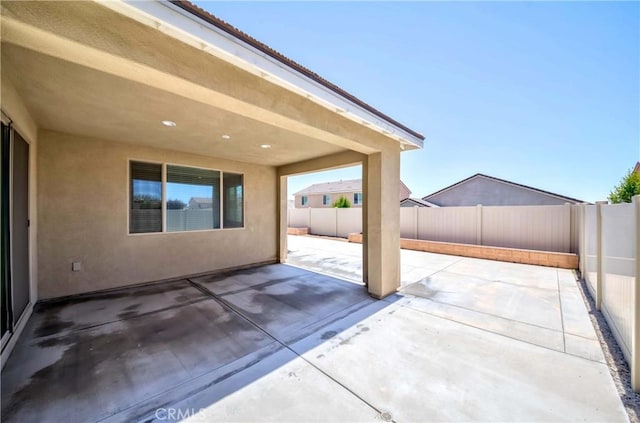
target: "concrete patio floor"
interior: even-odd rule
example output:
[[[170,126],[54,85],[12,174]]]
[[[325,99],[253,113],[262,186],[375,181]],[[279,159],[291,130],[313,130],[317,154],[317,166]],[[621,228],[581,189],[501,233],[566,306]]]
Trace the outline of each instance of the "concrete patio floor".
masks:
[[[382,302],[370,298],[363,287],[287,265],[275,265],[108,292],[39,306],[2,373],[2,421],[26,422],[31,421],[381,421],[628,421],[570,271],[418,253],[413,262],[430,273]]]

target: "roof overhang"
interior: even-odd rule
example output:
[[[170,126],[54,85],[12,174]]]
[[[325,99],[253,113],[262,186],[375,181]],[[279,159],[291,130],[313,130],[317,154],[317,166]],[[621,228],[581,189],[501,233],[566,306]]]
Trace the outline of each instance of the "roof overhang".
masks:
[[[274,84],[300,95],[326,108],[399,142],[402,149],[422,148],[424,136],[382,117],[380,113],[376,113],[348,99],[331,89],[233,35],[177,5],[166,1],[125,1],[96,0],[102,5],[139,22],[154,28],[193,47],[197,48],[244,70],[267,80]]]

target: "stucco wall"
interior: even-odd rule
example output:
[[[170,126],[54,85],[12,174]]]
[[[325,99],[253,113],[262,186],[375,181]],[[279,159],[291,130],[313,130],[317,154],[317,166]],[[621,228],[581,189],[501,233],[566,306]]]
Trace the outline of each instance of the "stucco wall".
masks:
[[[354,196],[355,192],[347,192],[345,193],[332,193],[328,194],[330,198],[329,204],[323,205],[323,194],[319,194],[307,195],[308,201],[306,205],[302,206],[302,195],[295,196],[295,208],[332,208],[334,202],[338,200],[342,196],[348,199],[352,207],[356,208],[360,208],[363,206],[360,204],[354,204]]]
[[[402,200],[407,198],[410,197],[411,191],[402,183],[400,184],[399,195],[399,200],[402,201]]]
[[[38,209],[39,231],[38,257],[39,277],[39,298],[48,298],[204,272],[272,260],[277,258],[276,170],[272,167],[256,165],[108,141],[97,140],[41,130],[39,134],[38,163]],[[144,160],[203,167],[245,173],[245,228],[209,231],[129,235],[127,223],[128,209],[128,159]],[[72,261],[82,261],[82,271],[71,272]]]
[[[424,199],[440,206],[474,206],[479,204],[487,206],[496,205],[496,206],[507,205],[561,205],[566,203],[566,200],[530,190],[525,188],[515,186],[496,181],[483,178],[472,179],[458,186],[435,195],[426,198]]]

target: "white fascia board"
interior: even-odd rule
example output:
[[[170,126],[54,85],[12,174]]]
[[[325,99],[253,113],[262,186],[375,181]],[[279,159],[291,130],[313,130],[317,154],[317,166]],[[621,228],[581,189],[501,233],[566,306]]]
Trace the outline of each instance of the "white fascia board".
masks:
[[[105,0],[94,0],[108,8],[158,30],[191,46],[209,53],[242,69],[298,94],[306,97],[332,111],[377,131],[388,137],[400,142],[402,147],[407,144],[422,148],[423,140],[341,96],[333,91],[228,33],[167,1]]]

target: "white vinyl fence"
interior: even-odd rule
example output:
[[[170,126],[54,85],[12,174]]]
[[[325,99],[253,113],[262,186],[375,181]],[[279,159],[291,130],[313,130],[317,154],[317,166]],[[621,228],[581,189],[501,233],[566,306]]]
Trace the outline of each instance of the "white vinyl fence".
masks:
[[[560,252],[577,253],[578,241],[578,206],[568,205],[556,206],[490,206],[429,208],[425,207],[400,207],[400,237],[406,238],[436,241]],[[289,227],[308,227],[311,234],[346,237],[350,233],[362,231],[361,209],[308,208],[302,209],[289,209]]]
[[[362,232],[362,208],[292,208],[288,210],[288,227],[301,228],[309,228],[310,234],[347,238],[349,233],[358,233]]]
[[[640,392],[640,290],[638,286],[640,270],[640,196],[636,196],[633,203],[611,205],[604,203],[582,206],[581,214],[580,253],[580,268],[597,308],[601,310],[626,358],[631,370],[633,388],[636,392]]]
[[[453,207],[429,208],[400,208],[400,236],[406,238],[560,252],[578,253],[581,272],[598,309],[602,311],[631,368],[633,390],[640,392],[640,196],[636,196],[633,203],[611,205],[601,202],[594,205]],[[289,227],[308,227],[312,234],[346,237],[349,233],[362,231],[362,209],[289,209]]]

